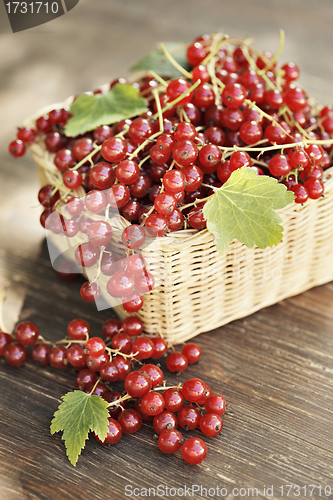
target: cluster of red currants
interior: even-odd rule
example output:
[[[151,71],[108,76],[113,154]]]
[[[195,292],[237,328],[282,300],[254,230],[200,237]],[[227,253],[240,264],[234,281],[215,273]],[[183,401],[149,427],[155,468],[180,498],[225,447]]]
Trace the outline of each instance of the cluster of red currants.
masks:
[[[142,425],[142,421],[152,421],[155,432],[159,436],[158,445],[164,453],[173,453],[182,448],[182,455],[186,461],[193,464],[200,463],[205,459],[207,452],[206,444],[199,438],[190,438],[185,443],[182,435],[177,429],[178,425],[186,431],[199,427],[206,436],[215,436],[221,432],[223,425],[221,416],[225,411],[225,398],[220,395],[212,395],[211,388],[200,379],[194,378],[187,380],[184,384],[168,388],[163,380],[165,375],[159,366],[152,363],[142,364],[141,360],[159,359],[167,353],[168,345],[164,339],[158,336],[152,337],[143,336],[143,323],[138,317],[130,316],[121,321],[111,318],[105,321],[101,329],[106,341],[99,337],[89,337],[90,331],[89,323],[82,319],[73,319],[68,326],[68,337],[52,345],[41,337],[38,328],[34,323],[27,321],[18,324],[15,330],[15,341],[9,333],[0,332],[0,356],[4,356],[7,363],[14,367],[22,366],[28,358],[27,346],[32,346],[30,353],[32,361],[42,367],[49,365],[59,369],[65,368],[69,364],[77,370],[75,381],[78,388],[89,394],[100,396],[109,403],[109,425],[108,434],[104,442],[113,444],[119,441],[123,433],[128,434],[138,431]],[[189,343],[184,345],[181,352],[172,351],[167,357],[167,368],[173,372],[183,372],[189,364],[195,363],[201,358],[201,349],[197,344]],[[109,384],[124,381],[125,394],[108,388]],[[132,398],[136,399],[134,409],[127,408],[127,401]],[[137,370],[132,371],[133,365],[139,362],[142,366]],[[184,406],[185,398],[190,404]]]
[[[295,203],[304,203],[308,198],[317,199],[324,193],[323,170],[331,165],[333,126],[333,106],[325,106],[320,111],[298,84],[299,68],[291,62],[278,68],[276,58],[269,52],[260,53],[245,45],[233,44],[209,35],[202,35],[187,47],[187,59],[192,68],[191,74],[184,70],[184,77],[166,80],[149,75],[133,85],[146,100],[149,108],[144,114],[109,125],[103,125],[79,137],[67,137],[63,129],[71,115],[68,108],[55,109],[36,120],[35,128],[21,128],[9,149],[15,157],[24,154],[27,145],[37,140],[53,155],[55,167],[62,175],[61,183],[71,190],[84,189],[81,199],[70,192],[61,198],[58,185],[46,185],[41,188],[38,198],[44,208],[40,223],[55,233],[73,237],[80,233],[90,240],[77,248],[76,261],[86,268],[99,264],[98,272],[110,277],[106,291],[113,297],[120,298],[127,312],[137,312],[143,305],[142,295],[154,289],[154,279],[140,256],[135,253],[144,243],[146,237],[157,237],[189,227],[200,230],[207,226],[203,213],[204,204],[229,178],[234,171],[244,166],[254,169],[258,175],[273,176],[295,194]],[[116,211],[132,224],[125,229],[121,239],[130,258],[121,260],[112,250],[112,228],[110,221]],[[87,301],[97,300],[101,292],[97,278],[83,284],[80,295]],[[110,88],[127,82],[123,78],[112,82]],[[65,204],[61,214],[56,210]]]

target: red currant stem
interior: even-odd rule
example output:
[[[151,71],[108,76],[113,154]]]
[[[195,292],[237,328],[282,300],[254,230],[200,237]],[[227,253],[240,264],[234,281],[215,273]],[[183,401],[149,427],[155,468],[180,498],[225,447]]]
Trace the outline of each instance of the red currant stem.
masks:
[[[121,352],[120,353],[120,349],[115,350],[108,347],[106,347],[106,351],[108,352],[111,357],[113,355],[111,354],[120,355],[125,358],[133,358],[140,352],[138,351],[133,354],[125,354]]]
[[[179,117],[181,121],[187,121],[185,122],[191,123],[191,122],[186,113],[184,109],[180,107],[179,110]]]
[[[211,60],[218,52],[223,44],[229,39],[228,35],[220,34],[222,33],[218,33],[213,36],[213,42],[211,46],[211,50],[209,54],[204,58],[200,65],[207,65]]]
[[[39,340],[46,344],[52,345],[53,347],[54,343],[50,341],[48,341],[43,337],[43,336],[39,334],[38,339]]]
[[[135,157],[136,157],[138,152],[145,148],[146,145],[153,141],[153,139],[154,139],[163,133],[163,129],[159,131],[152,135],[139,146],[139,147],[126,159],[131,160]],[[155,116],[154,114],[153,116]]]
[[[55,342],[54,345],[61,344],[86,344],[86,343],[89,338],[89,336],[86,332],[86,340],[74,340],[67,338],[65,338]]]
[[[148,218],[148,216],[152,214],[154,212],[155,208],[154,204],[147,213],[143,214],[143,216],[141,216],[145,219],[141,222],[140,226],[144,226],[147,218]]]
[[[299,123],[295,121],[295,123],[294,124],[299,131],[302,135],[309,139],[311,139],[311,137],[308,132],[304,129],[303,129]]]
[[[150,155],[149,154],[144,158],[142,159],[138,165],[140,170],[141,170],[142,165],[148,160],[150,159]]]
[[[244,102],[246,103],[251,107],[255,109],[263,116],[269,120],[273,123],[274,123],[287,135],[292,138],[294,137],[284,129],[273,117],[266,113],[260,108],[252,101],[248,99],[245,99]]]
[[[161,109],[161,103],[159,99],[158,92],[155,88],[152,92],[156,103],[158,118],[159,118],[159,122],[160,130],[163,130],[163,117]]]
[[[172,389],[176,388],[179,389],[183,386],[182,385],[180,382],[178,385],[174,386],[166,386],[166,385],[165,381],[164,381],[162,386],[156,387],[152,390],[156,391],[163,390]]]
[[[99,377],[95,383],[89,394],[90,397],[93,393],[95,389],[99,382],[100,382],[101,378]]]
[[[311,144],[324,145],[333,144],[333,139],[325,140],[309,140],[304,138],[304,140],[302,141],[287,144],[268,146],[270,147],[261,148],[241,147],[243,148],[234,147],[230,147],[218,146],[223,151],[232,151],[230,152],[239,151],[258,151],[262,154],[267,151],[276,150],[280,150],[288,148],[298,147],[307,147],[307,145]]]
[[[100,247],[100,253],[97,265],[97,272],[95,278],[91,281],[90,282],[91,284],[97,282],[101,273],[101,264],[105,248],[105,246],[101,246],[103,247]],[[106,216],[105,219],[106,220],[107,220]]]
[[[162,85],[165,87],[169,86],[168,85],[168,83],[154,71],[153,70],[149,70],[148,74],[149,74]]]
[[[219,92],[219,86],[218,82],[221,81],[216,77],[215,70],[215,65],[217,61],[217,57],[214,57],[210,62],[207,68],[208,72],[211,76],[212,85],[214,94],[215,94],[215,105],[217,106],[221,104],[221,92]]]
[[[201,185],[210,189],[215,189],[213,190],[219,189],[214,186],[203,183]],[[184,344],[185,346],[185,343]]]
[[[88,161],[90,161],[93,156],[99,151],[101,150],[102,146],[103,145],[95,145],[95,147],[93,151],[92,151],[84,158],[71,169],[69,170],[76,170],[82,166]]]
[[[268,165],[263,161],[262,161],[255,159],[251,158],[251,163],[254,164],[259,165],[265,168],[268,168]]]
[[[118,399],[108,404],[107,408],[114,406],[120,403],[129,399],[131,399],[131,396],[127,395],[129,394],[125,394],[125,395]]]
[[[173,106],[177,104],[179,102],[196,88],[200,85],[201,81],[199,80],[193,84],[189,89],[172,101],[167,104],[163,109],[162,107],[162,113],[163,113]],[[156,113],[150,117],[153,119],[155,119],[158,117],[158,113]],[[153,138],[153,136],[150,137]]]
[[[160,43],[160,47],[162,50],[164,54],[171,64],[181,73],[188,79],[192,79],[192,74],[185,70],[173,57],[167,49],[164,44],[165,43]]]
[[[284,30],[280,28],[279,35],[279,43],[278,48],[272,59],[268,61],[265,67],[257,72],[257,74],[261,76],[264,74],[273,67],[274,63],[277,61],[280,56],[284,46],[285,36]]]
[[[0,296],[0,331],[2,331],[4,333],[8,333],[4,325],[3,316],[3,305],[5,300],[7,289],[9,288],[9,284],[8,282],[3,285]]]
[[[195,201],[188,204],[182,206],[178,208],[181,211],[187,208],[192,206],[196,206],[199,203],[209,200],[213,197],[215,193],[213,193],[213,194],[207,197],[203,198],[198,198],[194,200]],[[220,188],[214,188],[214,186],[208,186],[211,188],[215,190],[215,191],[219,189]]]
[[[249,48],[248,46],[249,44],[247,40],[245,40],[243,45],[242,46],[242,50],[245,57],[249,63],[252,68],[258,73],[258,69],[254,60],[251,56],[249,52]],[[270,89],[275,89],[275,85],[272,82],[267,76],[264,72],[261,76],[265,81],[267,85]],[[264,58],[264,55],[261,56]]]

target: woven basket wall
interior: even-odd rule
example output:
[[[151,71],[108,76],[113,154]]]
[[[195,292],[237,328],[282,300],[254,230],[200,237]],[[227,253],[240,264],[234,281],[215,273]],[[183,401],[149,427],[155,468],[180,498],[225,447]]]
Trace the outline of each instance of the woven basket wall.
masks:
[[[161,333],[166,339],[175,343],[181,343],[201,333],[218,327],[313,287],[333,280],[333,166],[325,172],[325,195],[317,200],[309,200],[303,205],[293,204],[278,212],[283,219],[284,235],[283,240],[278,246],[262,250],[257,248],[249,249],[235,239],[223,256],[217,252],[212,235],[206,231],[185,230],[170,234],[159,239],[153,268],[164,270],[163,282],[144,297],[144,305],[138,314],[143,321],[147,333]],[[54,183],[62,177],[52,162],[54,155],[50,154],[39,144],[35,144],[31,147],[34,160],[38,167],[41,185]],[[120,305],[114,308],[120,319],[128,315]],[[73,240],[73,245],[87,240],[79,234]],[[75,192],[74,196],[84,196],[85,191],[81,188]],[[38,116],[58,106],[54,105],[39,112]],[[149,252],[150,256],[153,249],[150,245]],[[26,123],[33,124],[34,118]],[[69,191],[62,187],[62,193]],[[125,226],[130,223],[124,219]]]

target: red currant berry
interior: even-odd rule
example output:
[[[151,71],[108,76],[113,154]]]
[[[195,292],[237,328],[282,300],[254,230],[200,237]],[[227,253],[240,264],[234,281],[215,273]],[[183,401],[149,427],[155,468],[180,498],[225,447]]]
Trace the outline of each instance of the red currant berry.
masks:
[[[29,144],[35,141],[37,134],[35,130],[29,127],[26,127],[19,129],[17,135],[17,139],[22,141],[23,143],[28,144]]]
[[[264,134],[264,138],[267,139],[268,143],[273,145],[276,144],[283,144],[285,141],[286,137],[286,133],[281,128],[278,124],[274,124],[272,123],[266,127]]]
[[[108,430],[107,435],[104,441],[101,441],[95,433],[95,437],[100,443],[105,444],[113,444],[117,443],[121,439],[123,431],[122,430],[121,424],[116,420],[110,417],[109,419],[108,417]]]
[[[130,294],[122,299],[122,304],[125,311],[132,314],[138,312],[143,306],[143,297],[135,290]]]
[[[112,339],[114,335],[116,335],[119,331],[121,327],[121,323],[118,319],[114,318],[110,318],[105,321],[102,326],[102,332],[105,337],[109,339]]]
[[[138,398],[135,403],[135,409],[140,415],[143,421],[151,421],[155,418],[154,417],[153,415],[148,415],[143,411],[142,406],[142,397],[140,398]]]
[[[99,285],[95,282],[96,283],[90,282],[89,281],[84,283],[81,287],[80,292],[81,298],[87,302],[93,302],[97,300],[100,296],[101,292]]]
[[[206,83],[209,81],[210,77],[207,69],[206,66],[202,65],[198,65],[192,69],[192,78],[193,82],[195,82],[199,80],[202,82],[200,83]]]
[[[165,430],[168,429],[177,429],[178,425],[178,423],[177,418],[174,413],[167,410],[163,410],[162,412],[154,417],[153,424],[154,429],[156,434],[159,435]],[[149,392],[146,396],[148,396]]]
[[[142,320],[138,317],[134,316],[130,316],[126,318],[125,318],[121,324],[121,327],[125,333],[131,337],[135,337],[141,334],[143,330],[143,324]]]
[[[303,185],[299,184],[297,184],[291,187],[291,191],[295,194],[295,203],[305,203],[307,200],[309,196],[307,189]]]
[[[67,328],[68,334],[72,340],[86,340],[90,332],[90,327],[87,321],[79,318],[73,320],[69,323]]]
[[[183,429],[187,431],[189,430],[193,430],[198,427],[200,419],[200,414],[199,410],[195,407],[191,405],[187,405],[189,406],[183,406],[178,413],[177,419],[179,424]]]
[[[10,366],[15,367],[19,367],[23,365],[27,359],[28,354],[26,348],[20,344],[15,342],[9,342],[4,348],[3,354],[6,361]]]
[[[134,183],[138,179],[140,174],[140,170],[137,163],[132,160],[122,160],[118,165],[116,169],[116,176],[119,182],[126,185]]]
[[[167,352],[168,348],[168,346],[165,340],[160,337],[151,337],[150,339],[152,342],[154,346],[154,350],[152,355],[150,356],[154,359],[159,359]]]
[[[104,246],[111,240],[113,232],[111,225],[108,222],[101,220],[97,221],[93,221],[88,228],[87,233],[89,236],[92,244],[99,247]]]
[[[163,133],[157,138],[156,145],[159,149],[161,151],[165,154],[168,154],[172,152],[175,144],[175,140],[173,136],[167,133]]]
[[[307,190],[309,198],[313,199],[317,199],[323,194],[324,190],[324,185],[320,179],[316,179],[316,178],[311,177],[306,181],[304,183],[304,188]]]
[[[154,345],[150,338],[146,337],[139,337],[134,340],[132,349],[135,354],[135,358],[141,360],[150,358],[154,353]]]
[[[142,397],[141,406],[143,411],[148,415],[153,415],[151,416],[159,415],[164,409],[165,404],[164,400],[163,395],[158,392],[151,391],[147,393]]]
[[[204,415],[201,418],[199,423],[200,429],[206,436],[213,437],[217,435],[221,432],[223,427],[223,423],[221,418],[220,416],[215,414],[208,413]]]
[[[98,357],[100,355],[104,353],[105,349],[105,341],[98,337],[91,337],[91,339],[90,337],[86,343],[85,348],[85,350],[86,354],[90,354],[90,355]]]
[[[203,44],[198,41],[188,47],[186,52],[187,58],[191,66],[196,66],[200,64],[205,58],[207,54]]]
[[[63,180],[64,185],[69,189],[74,190],[78,189],[82,184],[83,180],[82,176],[80,172],[76,170],[69,170],[64,173]]]
[[[294,63],[293,62],[289,62],[289,63],[284,64],[281,68],[284,72],[283,78],[288,82],[290,81],[297,80],[299,76],[299,70],[298,66]]]
[[[127,269],[133,276],[141,274],[146,270],[146,263],[143,257],[137,254],[133,254],[128,258],[127,265]]]
[[[204,108],[206,109],[213,105],[214,105],[215,99],[215,95],[210,85],[206,83],[202,83],[202,84],[198,86],[195,90],[193,100],[193,104],[199,108]]]
[[[119,380],[119,371],[117,367],[112,361],[109,361],[104,364],[103,365],[100,370],[100,375],[102,379],[103,380],[111,383]]]
[[[229,161],[230,161],[230,169],[232,172],[244,166],[246,167],[250,167],[251,165],[251,157],[246,152],[242,151],[237,151],[231,154]]]
[[[33,346],[30,353],[31,358],[34,364],[43,367],[47,366],[51,363],[49,358],[51,350],[50,346],[44,343],[38,343]]]
[[[158,445],[160,450],[164,453],[170,454],[178,451],[182,446],[184,439],[181,433],[175,429],[166,429],[159,435]]]
[[[184,402],[184,397],[182,393],[181,389],[173,388],[171,388],[166,390],[163,394],[163,395],[165,402],[165,406],[166,410],[168,410],[172,412],[176,412],[180,410],[183,406]]]
[[[141,367],[139,371],[140,371],[144,373],[150,377],[152,384],[152,388],[154,388],[158,386],[162,383],[164,376],[163,371],[157,366],[153,364],[146,364]]]
[[[113,136],[113,132],[110,126],[106,125],[101,125],[93,132],[94,139],[98,145],[104,144],[103,143],[103,142]]]
[[[85,386],[84,389],[83,389],[86,394],[90,394],[102,397],[106,396],[105,395],[108,391],[108,389],[105,384],[99,381],[96,385],[94,384],[90,384]]]
[[[131,338],[127,334],[123,332],[119,332],[119,333],[115,335],[112,339],[112,349],[113,349],[125,354],[129,354],[131,351],[132,345]]]
[[[228,107],[232,108],[236,108],[241,107],[246,97],[246,89],[242,84],[238,83],[230,83],[225,86],[222,93],[222,99],[224,104]]]
[[[119,381],[123,381],[130,372],[131,371],[131,367],[130,363],[127,359],[120,355],[117,355],[112,358],[113,363],[117,366],[119,373]]]
[[[206,445],[202,439],[193,437],[188,439],[183,445],[181,451],[183,459],[190,464],[197,464],[202,463],[205,459],[207,455],[207,449]]]
[[[152,213],[154,214],[149,215],[146,220],[145,225],[150,236],[155,237],[159,237],[163,236],[167,227],[168,226],[166,217],[160,214],[156,214]]]
[[[298,149],[295,151],[291,152],[290,156],[289,154],[291,164],[293,168],[301,169],[306,167],[311,164],[309,155],[302,149]]]
[[[10,143],[8,149],[10,154],[14,157],[21,157],[25,154],[26,150],[26,147],[24,142],[20,140],[15,140]]]
[[[284,101],[291,111],[297,111],[302,109],[305,108],[306,104],[307,104],[305,91],[299,87],[294,86],[296,87],[288,89],[284,96]]]
[[[86,361],[87,356],[86,355],[82,346],[78,345],[73,345],[67,349],[67,357],[68,361],[72,366],[77,367],[81,367]]]
[[[6,346],[12,342],[13,342],[13,339],[11,335],[5,332],[1,331],[0,332],[0,356],[2,356],[4,354],[4,350]]]
[[[85,205],[88,210],[94,213],[99,213],[105,209],[107,205],[107,200],[105,195],[102,191],[92,190],[87,193],[85,197]]]
[[[177,164],[183,166],[192,165],[195,161],[198,155],[198,150],[195,144],[191,141],[181,141],[175,145],[172,153],[173,157]]]
[[[83,243],[78,246],[75,252],[75,258],[78,264],[79,264],[83,267],[92,267],[98,261],[99,255],[99,249],[94,245],[90,242],[86,242],[88,243]]]
[[[278,177],[288,175],[292,169],[292,165],[288,156],[282,154],[278,154],[274,156],[270,159],[269,166],[269,170],[273,176]]]
[[[118,184],[111,186],[111,187],[108,191],[107,196],[107,200],[111,207],[116,208],[121,208],[125,206],[128,202],[130,198],[130,192],[128,188],[124,184],[118,183]]]
[[[104,365],[108,362],[109,362],[109,357],[107,353],[103,351],[103,353],[97,356],[89,355],[87,355],[86,359],[86,363],[87,367],[94,371],[100,371]]]
[[[186,370],[188,366],[188,362],[187,359],[182,353],[174,351],[168,356],[167,361],[167,368],[172,372],[182,372]]]
[[[175,209],[172,213],[166,216],[168,227],[169,230],[173,232],[173,231],[177,231],[183,228],[184,226],[184,217],[181,211],[177,209]]]
[[[133,224],[124,229],[123,233],[122,234],[122,241],[125,246],[130,249],[137,249],[141,247],[144,243],[146,238],[146,234],[145,230],[142,226],[136,225]]]
[[[77,372],[76,379],[75,378],[76,385],[80,390],[84,390],[85,387],[89,385],[94,385],[97,381],[97,376],[95,372],[89,369],[85,368]]]
[[[110,188],[114,183],[116,175],[113,166],[106,162],[100,162],[95,164],[93,168],[91,169],[90,174],[90,182],[97,188],[102,190]]]
[[[202,353],[201,349],[197,344],[193,343],[189,343],[184,345],[182,349],[182,353],[187,359],[189,364],[192,364],[198,362],[201,357]]]
[[[207,412],[212,413],[217,415],[221,415],[225,413],[226,406],[225,399],[222,395],[216,394],[214,394],[207,398],[204,404],[207,411]]]
[[[111,137],[103,142],[101,150],[102,155],[105,160],[111,163],[116,163],[122,161],[125,157],[127,153],[127,148],[126,141],[119,137]]]
[[[15,335],[16,339],[20,344],[24,346],[28,346],[32,345],[36,343],[39,337],[39,330],[37,326],[33,323],[28,321],[24,321],[17,325],[15,329]]]
[[[118,417],[118,421],[120,424],[122,428],[123,433],[128,434],[134,433],[140,429],[142,425],[142,419],[140,415],[137,411],[129,409],[126,409],[120,413]]]
[[[201,400],[205,393],[206,389],[206,385],[201,379],[197,378],[191,378],[193,379],[189,379],[183,384],[182,391],[183,394],[186,399],[191,402],[197,402]]]
[[[148,393],[152,387],[152,382],[148,375],[139,371],[133,371],[126,376],[124,384],[125,386],[125,391],[132,397],[136,398],[141,397]]]
[[[111,277],[107,284],[107,289],[111,296],[112,295],[116,294],[116,296],[124,296],[124,297],[129,295],[133,292],[134,288],[134,280],[131,274],[127,271],[119,270]]]
[[[169,98],[170,102],[175,100],[183,94],[186,95],[179,101],[177,103],[178,106],[182,106],[192,101],[193,96],[193,92],[188,92],[191,85],[183,78],[178,78],[171,81],[166,89],[166,94]]]
[[[51,366],[55,367],[56,368],[61,369],[67,366],[68,365],[67,354],[67,349],[63,346],[54,346],[51,350],[49,354],[49,359]]]
[[[84,206],[84,205],[83,201],[79,198],[73,197],[66,202],[66,208],[69,214],[73,216],[76,216],[81,214],[83,210]]]
[[[241,126],[239,132],[239,136],[242,141],[246,144],[250,144],[250,145],[254,144],[260,140],[262,138],[263,132],[261,125],[259,124],[255,121],[245,121]]]
[[[52,195],[53,189],[54,191],[54,186],[50,185],[44,185],[39,191],[38,196],[38,200],[40,204],[47,208],[52,208],[59,199],[60,195],[59,191],[57,191]]]

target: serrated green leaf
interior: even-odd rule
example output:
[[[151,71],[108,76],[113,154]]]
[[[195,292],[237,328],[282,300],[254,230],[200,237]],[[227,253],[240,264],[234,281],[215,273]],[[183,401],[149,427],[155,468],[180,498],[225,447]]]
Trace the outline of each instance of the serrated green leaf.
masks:
[[[110,90],[104,94],[98,94],[90,96],[86,94],[80,95],[72,104],[70,108],[70,112],[73,116],[69,119],[64,131],[67,136],[74,137],[96,128],[101,125],[109,125],[124,119],[131,118],[146,112],[148,109],[145,99],[138,95],[139,91],[131,85],[123,84],[117,84]]]
[[[294,194],[286,189],[284,185],[277,182],[277,180],[267,176],[259,176],[252,168],[243,167],[233,172],[228,180],[204,206],[203,212],[207,222],[207,229],[214,235],[217,248],[220,253],[225,252],[229,244],[233,241],[234,237],[251,249],[255,245],[262,249],[276,245],[282,240],[283,234],[282,219],[274,210],[281,209],[294,201]]]
[[[78,390],[67,393],[62,397],[63,401],[56,412],[52,421],[50,429],[52,434],[63,430],[62,438],[65,442],[66,452],[71,463],[75,466],[82,449],[84,448],[89,431],[94,431],[102,442],[106,438],[108,430],[108,421],[109,413],[107,409],[108,405],[107,401],[96,395],[90,395]]]
[[[165,56],[162,50],[159,48],[153,51],[129,69],[131,72],[138,71],[147,71],[151,70],[155,71],[158,75],[166,77],[175,78],[183,76],[169,61]],[[183,44],[172,42],[165,42],[164,44],[167,49],[172,55],[173,57],[185,70],[190,71],[191,68],[186,57],[186,51]]]

